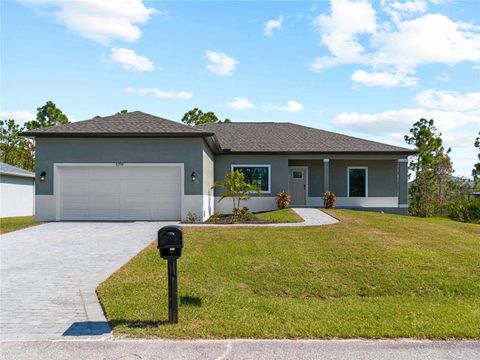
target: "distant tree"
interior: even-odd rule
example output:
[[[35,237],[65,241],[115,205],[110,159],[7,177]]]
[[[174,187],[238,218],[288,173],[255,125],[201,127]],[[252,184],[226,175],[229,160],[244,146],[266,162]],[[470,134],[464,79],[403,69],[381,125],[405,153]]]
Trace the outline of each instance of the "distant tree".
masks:
[[[478,158],[478,162],[474,164],[474,168],[472,171],[472,175],[474,179],[474,187],[475,191],[480,191],[480,132],[478,132],[478,136],[475,140],[474,145],[478,152],[477,156]]]
[[[2,162],[29,170],[34,170],[34,159],[32,155],[31,142],[19,134],[25,129],[12,119],[0,121],[0,158]]]
[[[450,149],[445,150],[441,136],[434,125],[434,119],[428,120],[422,118],[418,122],[414,123],[410,131],[410,135],[405,135],[405,141],[410,145],[414,145],[417,153],[409,163],[409,169],[415,173],[415,180],[409,190],[410,196],[409,212],[414,216],[429,217],[441,212],[444,206],[451,196],[452,185],[451,176],[453,172],[453,168],[451,160],[449,156]]]
[[[36,120],[33,120],[26,123],[25,124],[26,129],[31,130],[44,127],[55,126],[61,124],[65,124],[70,122],[66,115],[51,101],[47,101],[46,104],[41,107],[37,108],[37,113]]]
[[[219,121],[217,117],[213,112],[209,112],[205,113],[201,110],[199,108],[195,108],[185,113],[181,121],[186,124],[192,126],[203,124],[212,123],[218,122]]]
[[[127,109],[123,109],[123,110],[118,111],[115,115],[123,114],[128,113],[128,110]]]
[[[218,119],[214,112],[208,112],[204,113],[200,108],[195,108],[185,113],[181,121],[186,124],[192,126],[211,123],[221,123],[222,121]],[[226,118],[223,122],[227,123],[231,123],[230,119]]]

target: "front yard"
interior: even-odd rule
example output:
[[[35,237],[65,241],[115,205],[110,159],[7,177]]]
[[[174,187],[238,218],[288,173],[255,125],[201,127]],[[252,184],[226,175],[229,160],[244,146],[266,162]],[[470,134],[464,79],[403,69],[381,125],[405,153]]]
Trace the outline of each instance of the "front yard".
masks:
[[[23,216],[21,217],[16,217],[0,218],[0,234],[2,234],[32,226],[40,224],[35,222],[34,216]]]
[[[319,227],[247,228],[186,228],[184,256],[179,260],[179,287],[180,305],[178,326],[167,324],[167,291],[166,262],[160,259],[154,242],[97,288],[99,296],[116,334],[132,337],[197,338],[392,338],[401,337],[446,339],[451,338],[480,338],[480,225],[458,223],[445,219],[425,219],[347,210],[328,211],[341,221],[337,224]]]

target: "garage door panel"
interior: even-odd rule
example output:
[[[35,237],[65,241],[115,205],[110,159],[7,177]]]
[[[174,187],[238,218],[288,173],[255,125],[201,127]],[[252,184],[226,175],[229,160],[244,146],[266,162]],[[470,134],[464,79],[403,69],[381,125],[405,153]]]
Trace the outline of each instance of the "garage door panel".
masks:
[[[60,219],[65,220],[176,220],[180,219],[181,197],[181,172],[179,166],[121,166],[87,166],[59,167],[60,191]]]

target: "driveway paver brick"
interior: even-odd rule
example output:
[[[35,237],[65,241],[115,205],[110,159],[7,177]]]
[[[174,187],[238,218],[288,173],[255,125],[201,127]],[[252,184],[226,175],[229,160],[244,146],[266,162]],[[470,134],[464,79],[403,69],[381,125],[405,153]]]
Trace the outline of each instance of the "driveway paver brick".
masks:
[[[151,222],[112,223],[78,222],[52,222],[2,235],[0,242],[0,340],[31,340],[66,339],[70,337],[95,338],[102,338],[110,336],[110,330],[98,301],[95,291],[96,286],[156,238],[156,231],[167,223]]]

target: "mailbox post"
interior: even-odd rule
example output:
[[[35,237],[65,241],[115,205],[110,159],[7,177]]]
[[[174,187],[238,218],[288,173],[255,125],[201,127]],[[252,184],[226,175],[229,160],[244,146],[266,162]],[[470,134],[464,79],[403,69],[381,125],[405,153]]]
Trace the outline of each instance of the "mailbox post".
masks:
[[[168,293],[169,315],[169,322],[174,324],[178,322],[178,296],[177,273],[177,259],[181,257],[183,246],[183,230],[180,226],[176,226],[165,226],[158,231],[158,242],[157,247],[160,253],[160,257],[167,260],[168,272]]]

